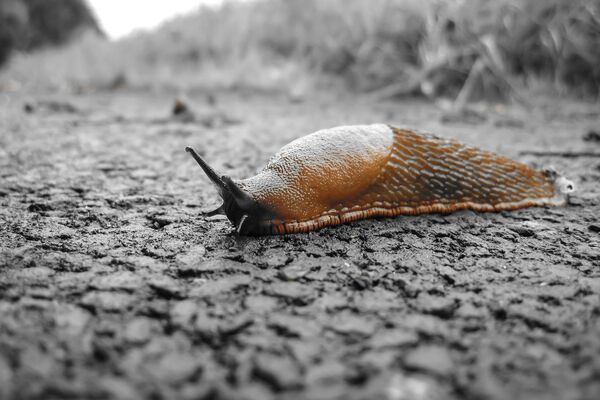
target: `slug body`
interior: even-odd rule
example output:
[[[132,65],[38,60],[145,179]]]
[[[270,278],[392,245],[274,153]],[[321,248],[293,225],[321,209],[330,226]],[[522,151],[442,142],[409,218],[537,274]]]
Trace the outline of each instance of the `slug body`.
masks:
[[[430,213],[448,213],[463,209],[479,211],[495,211],[512,210],[531,206],[564,205],[574,184],[552,171],[541,171],[499,155],[430,134],[378,124],[338,127],[319,131],[296,140],[283,147],[256,176],[236,182],[225,176],[218,176],[191,148],[187,148],[217,187],[225,203],[214,213],[225,213],[239,234],[278,234],[304,232],[365,218]]]

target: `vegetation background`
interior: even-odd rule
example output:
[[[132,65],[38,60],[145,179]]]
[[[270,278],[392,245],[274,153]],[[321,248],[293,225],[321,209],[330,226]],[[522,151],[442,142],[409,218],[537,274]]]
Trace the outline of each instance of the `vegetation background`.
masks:
[[[4,37],[4,54],[11,45],[17,50],[0,74],[0,91],[29,89],[90,91],[123,87],[191,89],[201,87],[247,87],[264,90],[282,90],[301,95],[319,88],[345,90],[385,98],[407,95],[454,98],[459,102],[484,98],[498,99],[519,96],[522,88],[556,92],[597,101],[600,88],[600,0],[458,0],[454,1],[412,0],[260,0],[242,3],[228,2],[221,8],[200,8],[197,12],[167,22],[155,31],[140,33],[115,42],[106,39],[81,1],[71,0],[62,2],[70,12],[52,12],[54,20],[68,32],[53,35],[45,42],[33,40],[34,34],[24,34],[6,4],[23,3],[31,10],[28,25],[36,27],[35,10],[43,5],[56,10],[59,1],[1,0],[3,21],[12,15],[12,24],[3,23]],[[60,49],[43,49],[44,45],[62,42],[68,37],[73,38]],[[44,30],[56,30],[46,21]],[[91,33],[80,34],[83,26]]]

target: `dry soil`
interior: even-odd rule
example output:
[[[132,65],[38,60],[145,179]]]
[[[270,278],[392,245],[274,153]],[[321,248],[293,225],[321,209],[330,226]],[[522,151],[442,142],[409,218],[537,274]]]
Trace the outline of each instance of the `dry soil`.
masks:
[[[446,113],[438,106],[417,99],[376,104],[344,96],[301,99],[266,93],[190,93],[187,103],[192,111],[170,116],[174,98],[170,93],[115,92],[71,96],[1,95],[0,117],[0,398],[5,399],[375,399],[599,399],[600,395],[600,146],[600,109],[595,105],[553,99],[537,100],[533,106],[483,106],[459,115]],[[552,165],[577,183],[578,190],[567,207],[484,214],[469,212],[361,221],[308,234],[258,238],[236,237],[227,219],[203,215],[219,203],[217,193],[183,147],[195,146],[220,171],[238,179],[252,175],[282,144],[315,130],[338,125],[381,122],[433,131],[540,166]]]

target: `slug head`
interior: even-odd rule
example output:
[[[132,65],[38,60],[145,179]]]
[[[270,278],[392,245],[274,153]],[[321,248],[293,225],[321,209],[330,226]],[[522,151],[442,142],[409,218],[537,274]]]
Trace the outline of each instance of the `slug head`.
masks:
[[[245,191],[229,177],[224,175],[220,176],[190,147],[186,147],[186,151],[190,153],[216,187],[220,196],[223,200],[223,204],[208,215],[225,214],[235,227],[237,234],[244,235],[260,234],[269,227],[265,222],[275,217],[275,214],[267,207],[258,203],[249,193]]]

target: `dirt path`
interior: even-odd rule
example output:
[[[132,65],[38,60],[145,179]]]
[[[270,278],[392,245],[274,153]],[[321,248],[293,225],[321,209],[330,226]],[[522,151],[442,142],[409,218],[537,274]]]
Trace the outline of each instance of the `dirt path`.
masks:
[[[600,154],[600,142],[581,140],[589,129],[600,129],[597,106],[550,102],[530,110],[500,107],[454,119],[432,105],[416,101],[371,105],[349,100],[319,99],[295,103],[284,97],[236,94],[194,95],[190,103],[196,113],[195,122],[168,118],[173,95],[122,93],[62,98],[52,104],[44,96],[0,97],[0,398],[39,399],[61,398],[247,399],[598,399],[600,388],[600,157],[527,156],[519,151],[564,151]],[[579,189],[568,208],[533,209],[497,214],[461,213],[364,221],[307,234],[280,237],[236,238],[225,219],[201,215],[218,203],[217,194],[183,148],[189,144],[202,150],[218,170],[240,179],[254,173],[279,147],[296,137],[324,127],[367,122],[387,122],[433,131],[529,162],[553,165],[574,180]]]

